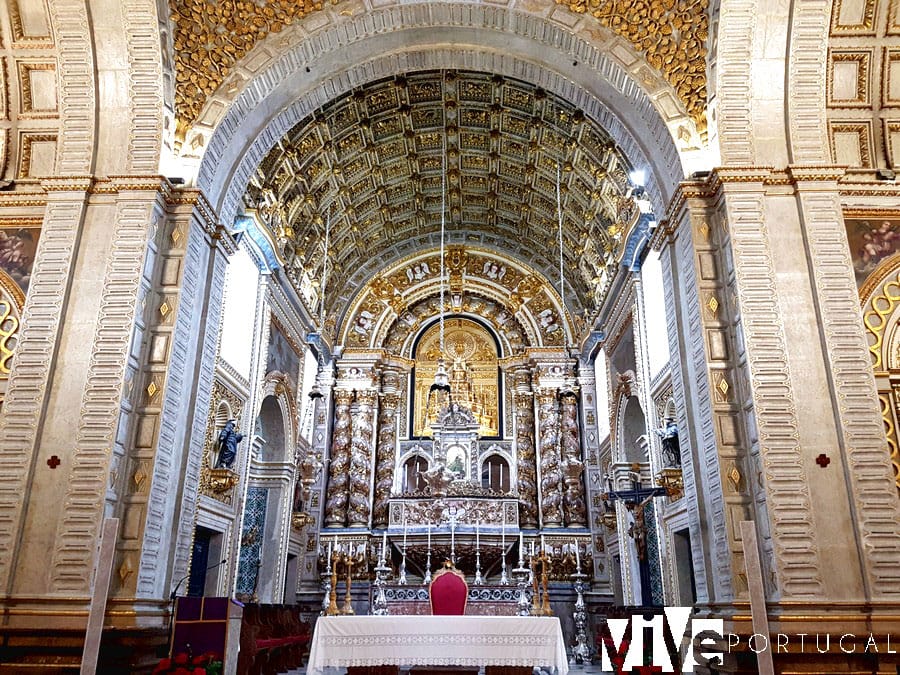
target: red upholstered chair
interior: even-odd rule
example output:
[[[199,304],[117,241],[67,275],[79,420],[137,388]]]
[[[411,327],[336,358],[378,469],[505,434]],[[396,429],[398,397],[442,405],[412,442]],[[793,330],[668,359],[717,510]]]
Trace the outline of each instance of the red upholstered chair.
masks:
[[[468,586],[463,574],[456,569],[451,563],[445,561],[444,568],[435,574],[429,588],[429,596],[431,607],[432,615],[461,615],[465,614],[468,592]]]

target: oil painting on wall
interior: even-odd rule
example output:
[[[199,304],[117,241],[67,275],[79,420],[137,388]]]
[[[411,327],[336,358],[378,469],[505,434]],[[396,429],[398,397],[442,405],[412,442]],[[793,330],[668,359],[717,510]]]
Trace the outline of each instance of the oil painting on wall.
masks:
[[[871,218],[846,218],[845,222],[856,279],[857,286],[861,287],[869,276],[878,266],[881,262],[893,255],[900,253],[900,218],[891,218],[873,217]]]

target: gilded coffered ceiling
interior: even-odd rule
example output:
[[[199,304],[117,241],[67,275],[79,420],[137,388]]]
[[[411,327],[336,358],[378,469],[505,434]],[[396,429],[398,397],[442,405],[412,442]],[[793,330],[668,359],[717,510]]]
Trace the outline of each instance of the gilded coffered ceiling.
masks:
[[[323,6],[321,1],[300,0],[169,0],[173,25],[176,82],[175,101],[178,127],[182,132],[197,120],[207,100],[258,41],[271,34],[275,34]],[[555,0],[573,12],[593,17],[602,26],[628,41],[671,85],[700,130],[706,128],[706,45],[708,34],[707,0]],[[537,11],[541,9],[539,1],[524,8]]]
[[[447,240],[485,245],[531,265],[557,284],[559,265],[557,174],[564,217],[563,242],[567,300],[570,309],[589,318],[600,307],[609,282],[609,269],[619,258],[635,209],[633,200],[623,197],[628,189],[626,160],[602,128],[568,103],[530,84],[486,73],[428,71],[369,83],[335,100],[292,128],[262,161],[245,194],[245,205],[259,214],[282,250],[287,274],[311,308],[318,304],[317,285],[321,278],[326,223],[330,222],[326,313],[341,314],[362,268],[378,271],[407,252],[433,246],[441,226],[442,177],[445,173]]]

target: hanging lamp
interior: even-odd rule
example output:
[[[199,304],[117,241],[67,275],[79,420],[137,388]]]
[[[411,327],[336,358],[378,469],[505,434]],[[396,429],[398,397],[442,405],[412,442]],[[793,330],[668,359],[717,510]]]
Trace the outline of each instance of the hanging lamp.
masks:
[[[326,221],[325,234],[325,241],[323,263],[321,286],[321,294],[320,313],[318,330],[321,337],[324,331],[325,315],[325,294],[327,278],[327,268],[329,251],[330,237],[331,206],[329,205]],[[312,386],[308,395],[310,399],[315,400],[325,397],[317,380]],[[324,361],[320,351],[318,360],[320,371],[324,366]]]
[[[446,129],[445,131],[442,146],[441,215],[440,256],[440,303],[439,326],[439,355],[436,366],[434,381],[429,389],[429,402],[434,392],[439,391],[451,394],[451,388],[444,358],[445,348],[444,316],[445,310],[445,289],[444,285],[445,265],[444,257],[445,235],[446,189]]]

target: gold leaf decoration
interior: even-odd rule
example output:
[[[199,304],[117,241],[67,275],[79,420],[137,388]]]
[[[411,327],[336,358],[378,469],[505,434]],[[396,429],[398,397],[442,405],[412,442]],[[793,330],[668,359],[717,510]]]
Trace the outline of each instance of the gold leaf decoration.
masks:
[[[644,55],[649,65],[658,71],[672,86],[701,133],[705,132],[707,98],[706,65],[708,29],[707,0],[556,0],[557,4],[563,4],[575,13],[592,15],[604,26],[627,40]]]
[[[240,59],[244,57],[257,42],[270,34],[278,33],[296,20],[322,7],[322,3],[308,0],[216,0],[169,0],[175,26],[174,45],[176,72],[176,109],[179,131],[183,131],[197,119],[207,98],[216,90]]]

